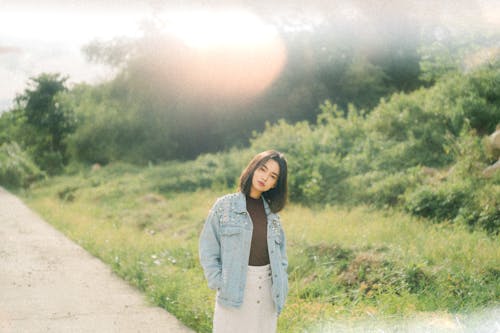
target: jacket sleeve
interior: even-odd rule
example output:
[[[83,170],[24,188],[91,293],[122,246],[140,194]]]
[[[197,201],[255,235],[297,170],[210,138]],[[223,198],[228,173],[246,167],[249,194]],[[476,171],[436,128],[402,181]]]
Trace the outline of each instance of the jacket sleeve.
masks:
[[[217,204],[215,204],[210,211],[206,220],[200,236],[199,245],[199,256],[201,265],[208,283],[208,288],[215,290],[222,287],[222,274],[221,253],[219,229],[219,217],[216,208]]]
[[[289,291],[288,276],[288,259],[286,251],[286,239],[285,234],[283,229],[281,229],[281,236],[282,240],[280,244],[281,259],[281,263],[283,271],[282,288],[281,290],[283,305],[287,297]]]
[[[280,245],[281,259],[282,259],[281,263],[283,267],[283,270],[286,274],[287,272],[288,264],[288,260],[286,250],[286,237],[283,228],[281,228],[281,241]]]

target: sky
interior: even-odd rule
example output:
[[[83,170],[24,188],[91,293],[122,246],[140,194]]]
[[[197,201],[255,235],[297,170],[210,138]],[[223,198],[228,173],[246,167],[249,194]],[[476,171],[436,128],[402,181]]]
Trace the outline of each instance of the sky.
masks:
[[[34,77],[44,72],[57,72],[69,77],[68,84],[80,82],[95,83],[110,77],[111,70],[102,65],[89,63],[81,51],[81,47],[94,40],[106,41],[116,37],[124,36],[135,37],[141,35],[141,24],[146,19],[162,17],[172,19],[172,9],[184,6],[187,1],[135,0],[0,0],[0,112],[11,107],[14,98],[26,88],[30,77]],[[323,12],[335,12],[340,15],[354,19],[361,19],[370,13],[370,8],[385,8],[381,12],[395,8],[412,11],[422,19],[432,19],[440,21],[454,21],[465,26],[474,20],[500,28],[500,0],[444,0],[440,1],[418,0],[315,0],[307,2],[309,6],[304,8],[301,1],[296,0],[280,1],[282,8],[272,7],[278,2],[259,0],[249,1],[225,1],[246,9],[257,4],[260,10],[271,12],[280,13],[290,21],[296,16],[308,15],[312,21],[321,17]],[[210,40],[200,38],[200,30],[189,28],[189,21],[185,17],[179,16],[177,31],[181,37],[186,39],[186,43],[194,47],[206,47],[208,43],[218,43],[227,42],[212,36]],[[228,38],[227,29],[214,27],[209,33],[224,34]],[[217,2],[200,1],[197,8],[203,8],[208,3]],[[205,26],[213,24],[213,20],[205,22]],[[208,36],[206,29],[201,34]],[[243,16],[235,21],[245,20]],[[218,1],[219,7],[224,1]],[[199,15],[195,21],[201,21]]]
[[[43,72],[57,72],[69,76],[69,82],[79,82],[83,81],[91,83],[105,79],[110,73],[110,69],[103,66],[87,62],[81,50],[82,46],[95,39],[108,40],[118,36],[129,36],[133,37],[139,35],[140,22],[145,16],[150,15],[150,8],[132,2],[122,6],[112,2],[106,6],[98,2],[74,1],[43,1],[43,6],[34,1],[6,1],[0,0],[0,111],[11,106],[14,98],[26,88],[29,78],[36,76]]]

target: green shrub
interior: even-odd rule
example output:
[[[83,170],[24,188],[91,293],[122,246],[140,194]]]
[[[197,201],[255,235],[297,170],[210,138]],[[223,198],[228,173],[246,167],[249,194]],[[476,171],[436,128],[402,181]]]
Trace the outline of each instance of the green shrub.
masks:
[[[369,192],[372,196],[372,202],[379,207],[386,206],[394,206],[398,205],[402,202],[402,198],[405,193],[406,192],[420,184],[421,178],[420,168],[411,168],[404,171],[391,174],[386,177],[381,181],[376,183],[370,188]]]
[[[388,175],[382,171],[377,170],[364,173],[348,177],[345,181],[345,187],[349,189],[349,193],[345,197],[345,204],[358,205],[363,203],[367,204],[371,203],[374,198],[373,193],[369,193],[368,189],[370,189],[374,183],[383,181],[383,179]]]
[[[461,208],[465,206],[470,205],[473,199],[471,188],[468,184],[453,184],[450,186],[437,186],[424,185],[409,193],[405,199],[405,209],[413,215],[430,219],[436,222],[440,222],[446,220],[453,220],[458,216]]]
[[[45,177],[44,173],[39,169],[25,152],[24,153],[16,142],[0,144],[0,185],[9,188],[27,187],[34,182]]]
[[[366,130],[367,139],[372,141],[370,154],[371,158],[370,163],[374,169],[381,169],[387,171],[398,171],[402,169],[419,165],[436,166],[446,165],[452,161],[452,157],[445,153],[443,145],[445,136],[449,130],[448,120],[445,114],[435,111],[433,106],[427,102],[431,91],[422,89],[411,94],[394,94],[389,101],[383,101],[372,112],[367,119]]]
[[[433,282],[429,274],[425,272],[423,268],[417,265],[413,264],[405,269],[405,282],[410,293],[420,293],[429,288]]]
[[[500,185],[496,184],[487,184],[476,191],[475,200],[468,205],[460,209],[455,219],[455,222],[464,224],[473,229],[477,227],[485,230],[490,234],[498,235],[500,231]],[[496,177],[500,180],[500,175]]]
[[[224,154],[207,154],[199,156],[196,160],[183,162],[175,161],[161,164],[148,171],[148,175],[155,179],[155,189],[159,192],[164,193],[181,191],[186,192],[194,191],[204,188],[213,188],[236,189],[240,173],[252,156],[252,152],[235,150]]]
[[[477,226],[478,226],[490,233],[498,235],[500,231],[500,204],[497,203],[495,206],[487,206],[482,209],[479,214],[479,217],[477,221]]]
[[[37,153],[35,160],[37,164],[43,167],[43,169],[47,174],[52,175],[60,174],[63,170],[65,165],[63,153],[59,151],[54,151],[48,150],[46,151],[42,151]]]

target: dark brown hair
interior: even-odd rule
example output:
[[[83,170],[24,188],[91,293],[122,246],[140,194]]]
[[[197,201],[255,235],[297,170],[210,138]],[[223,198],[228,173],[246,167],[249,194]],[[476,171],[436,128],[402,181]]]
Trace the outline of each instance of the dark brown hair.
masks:
[[[270,150],[259,153],[254,157],[243,171],[240,178],[239,190],[247,196],[251,195],[250,194],[254,172],[261,166],[266,164],[268,160],[272,159],[278,163],[280,169],[277,181],[276,186],[267,191],[262,194],[269,205],[272,212],[276,213],[282,210],[286,204],[288,188],[287,185],[287,162],[285,156],[280,152],[273,150]]]

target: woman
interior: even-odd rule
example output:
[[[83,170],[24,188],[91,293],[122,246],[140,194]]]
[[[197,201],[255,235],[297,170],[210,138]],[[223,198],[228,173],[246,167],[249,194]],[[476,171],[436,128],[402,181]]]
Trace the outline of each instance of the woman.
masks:
[[[271,150],[257,154],[243,171],[240,177],[239,192],[220,197],[210,210],[200,237],[199,250],[200,260],[209,288],[217,290],[213,326],[213,332],[245,332],[264,333],[276,331],[277,319],[283,308],[288,291],[287,261],[285,237],[277,212],[281,211],[286,204],[287,190],[287,161],[282,153]]]

